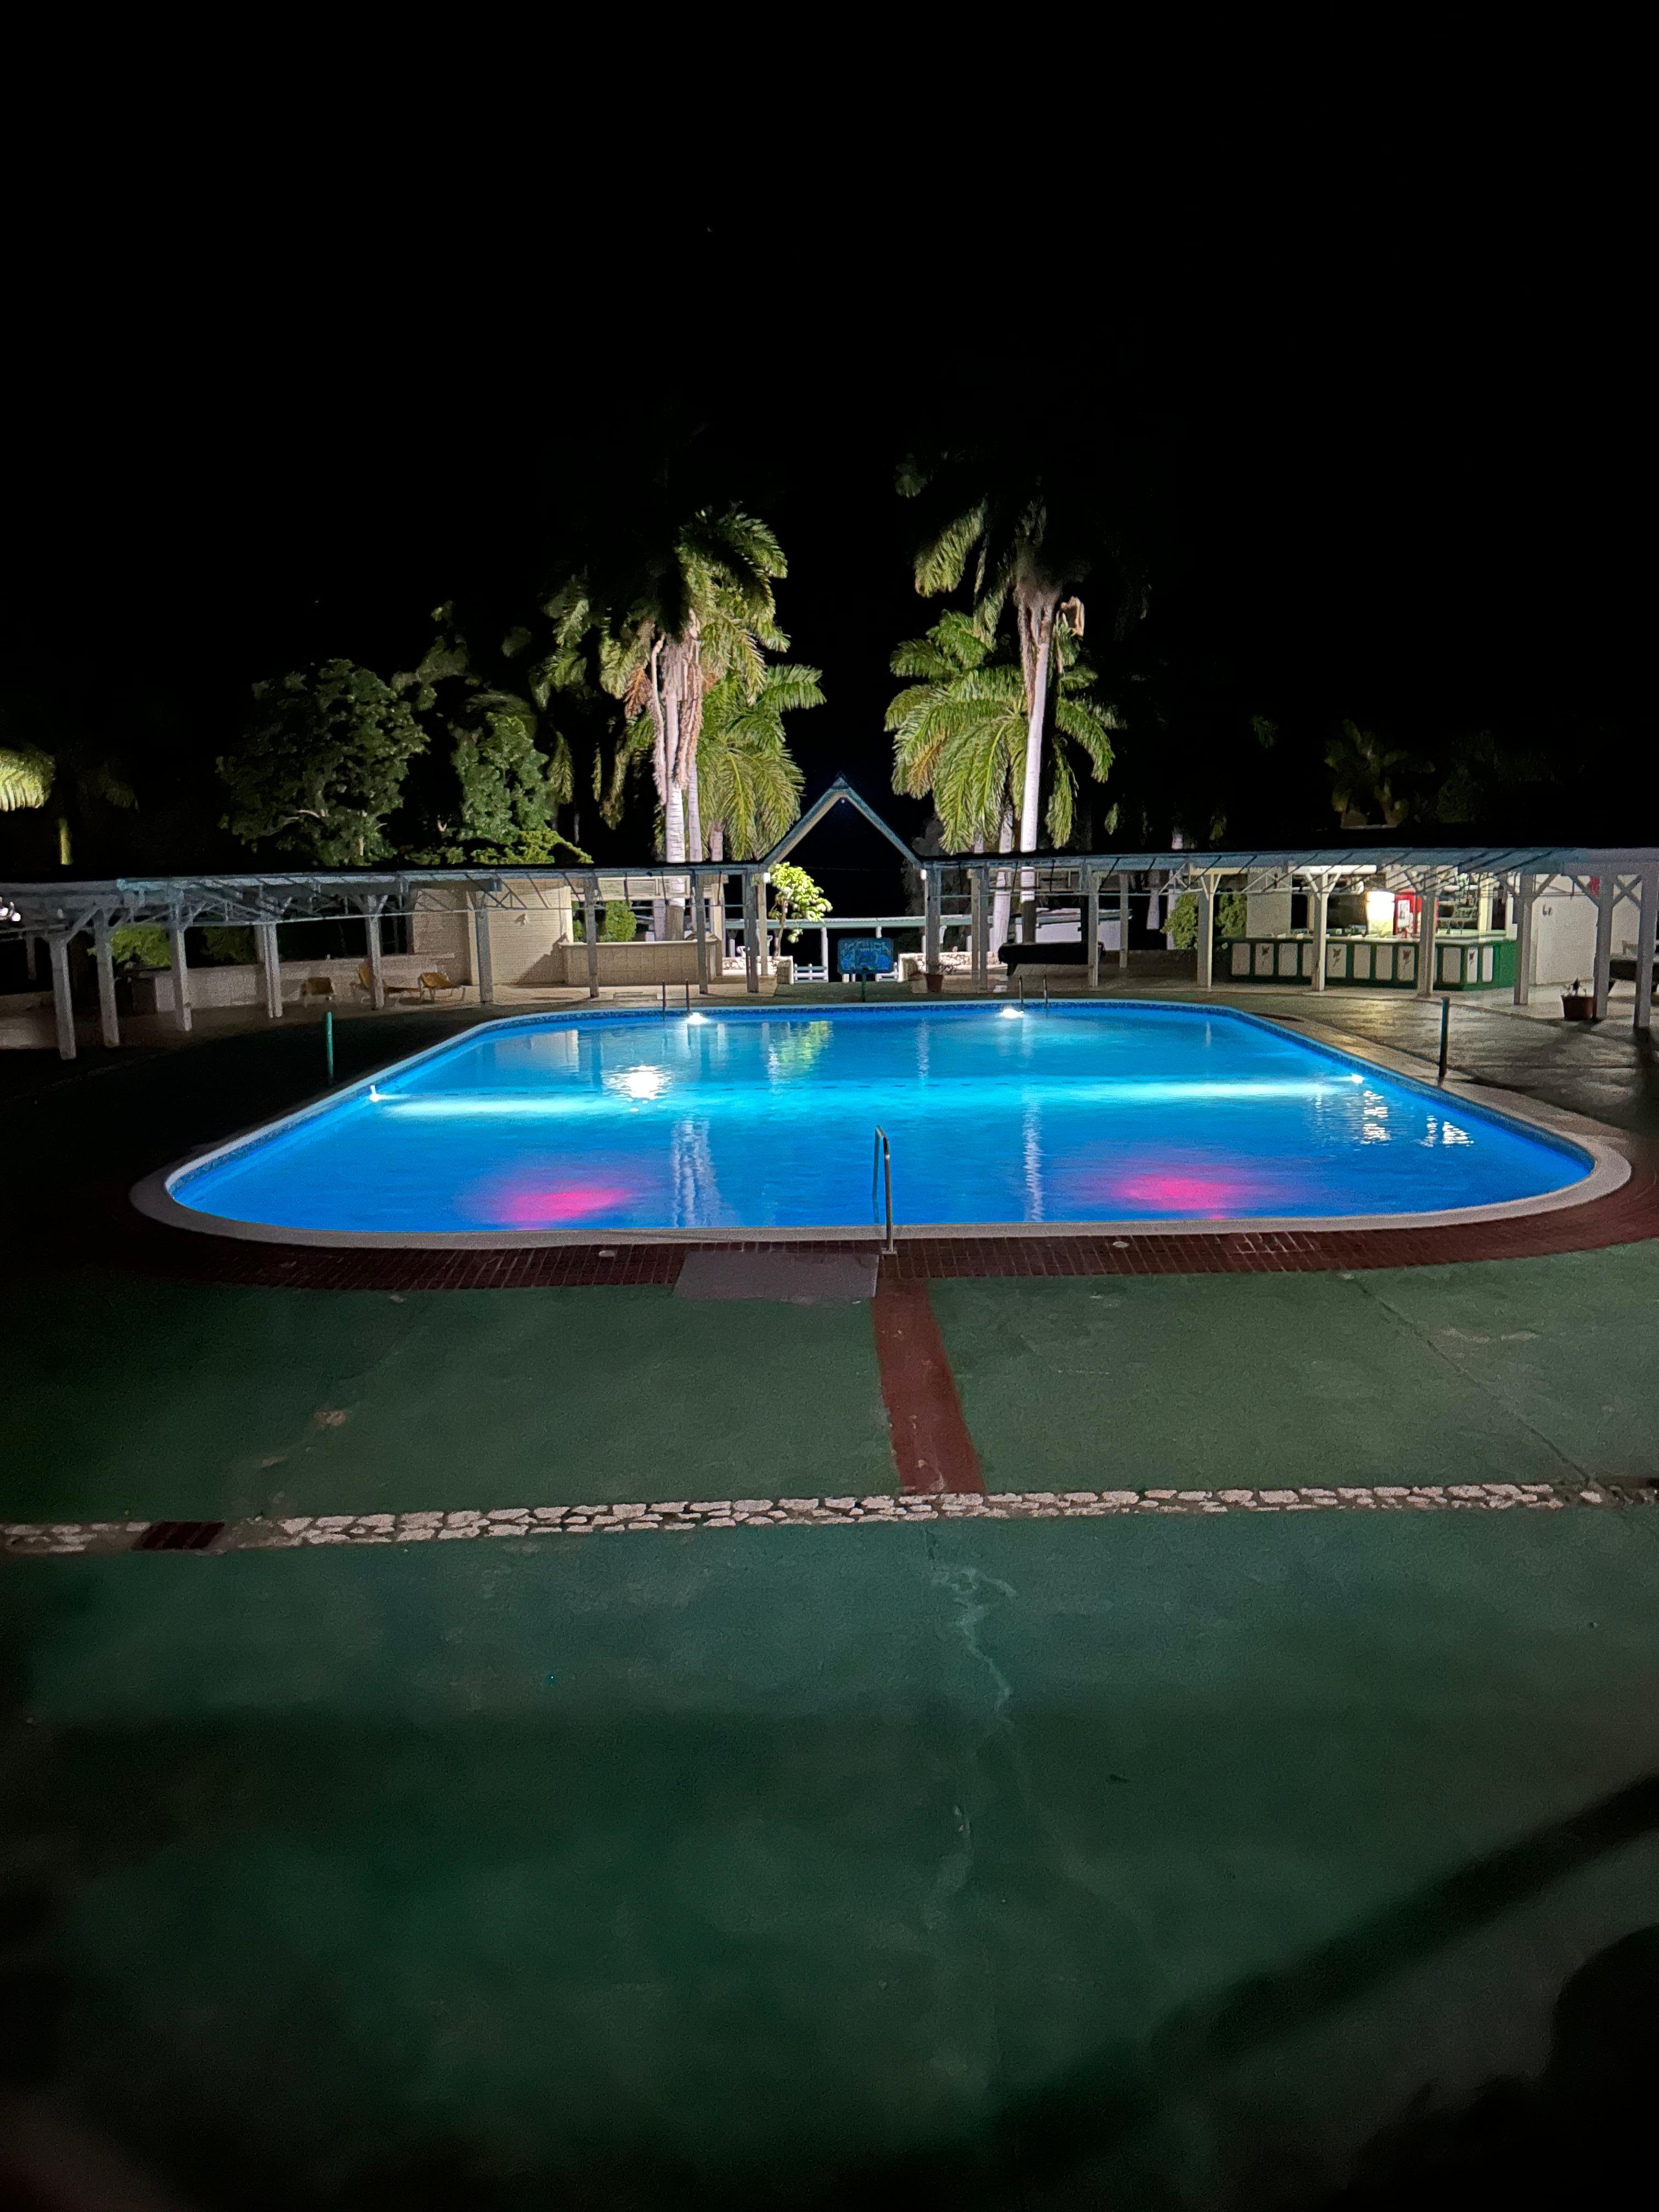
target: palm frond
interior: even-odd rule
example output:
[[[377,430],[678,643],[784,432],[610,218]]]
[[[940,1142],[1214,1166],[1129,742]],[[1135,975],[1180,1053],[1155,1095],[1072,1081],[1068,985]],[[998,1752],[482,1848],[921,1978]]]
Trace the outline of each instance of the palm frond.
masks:
[[[0,748],[0,811],[11,811],[43,807],[50,798],[57,767],[51,756],[32,748]]]

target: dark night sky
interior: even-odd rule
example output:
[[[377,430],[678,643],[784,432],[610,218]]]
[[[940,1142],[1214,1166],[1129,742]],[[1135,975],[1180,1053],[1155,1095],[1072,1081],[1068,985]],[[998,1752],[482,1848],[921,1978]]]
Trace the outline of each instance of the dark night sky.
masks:
[[[1132,223],[1110,190],[1067,198],[1063,250],[1022,293],[1015,220],[960,223],[907,210],[791,219],[769,267],[723,220],[680,216],[704,279],[668,299],[620,216],[605,246],[537,262],[386,193],[370,207],[264,200],[238,210],[234,250],[198,201],[139,196],[83,239],[73,284],[49,252],[13,282],[34,336],[9,463],[1,705],[21,737],[46,700],[124,742],[139,774],[156,863],[206,860],[207,764],[233,734],[252,679],[337,651],[388,671],[418,654],[439,598],[526,599],[576,507],[618,485],[671,405],[693,460],[775,524],[792,563],[780,601],[796,656],[823,666],[830,703],[794,727],[810,796],[842,769],[914,835],[926,811],[891,798],[881,720],[891,645],[932,618],[909,586],[894,460],[928,426],[1039,410],[1109,441],[1120,408],[1156,425],[1168,454],[1173,540],[1154,586],[1147,641],[1182,673],[1193,723],[1171,743],[1228,746],[1245,765],[1229,827],[1237,836],[1316,836],[1334,828],[1321,777],[1282,755],[1251,763],[1241,712],[1273,713],[1309,763],[1343,713],[1428,753],[1474,728],[1632,769],[1634,783],[1582,832],[1659,842],[1638,704],[1650,579],[1638,520],[1648,465],[1638,397],[1638,240],[1627,182],[1608,167],[1518,161],[1343,198],[1322,171],[1243,196],[1211,179],[1145,195]],[[1163,765],[1124,761],[1123,788],[1160,792]],[[1574,787],[1580,816],[1613,787],[1607,774]]]

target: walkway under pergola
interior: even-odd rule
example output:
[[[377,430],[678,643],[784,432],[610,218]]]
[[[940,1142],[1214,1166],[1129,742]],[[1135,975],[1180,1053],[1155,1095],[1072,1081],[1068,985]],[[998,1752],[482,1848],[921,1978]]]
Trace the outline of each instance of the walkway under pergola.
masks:
[[[177,1025],[191,1026],[184,934],[199,924],[252,927],[258,947],[270,1018],[283,1012],[276,930],[283,923],[354,918],[364,923],[373,1003],[385,1005],[380,927],[388,916],[459,915],[471,931],[479,1001],[494,1003],[489,932],[478,921],[491,911],[546,911],[568,901],[583,907],[590,996],[599,996],[599,945],[605,896],[649,898],[678,915],[696,945],[698,988],[706,993],[715,971],[710,956],[709,906],[739,885],[747,989],[758,993],[764,965],[766,885],[770,873],[836,805],[851,804],[892,845],[921,880],[924,969],[938,975],[945,927],[967,926],[973,984],[986,988],[991,963],[990,915],[1000,884],[1013,901],[1069,897],[1080,902],[1091,987],[1099,981],[1101,899],[1115,900],[1126,923],[1132,882],[1149,880],[1172,896],[1192,890],[1199,902],[1195,969],[1200,988],[1212,988],[1214,900],[1222,890],[1301,889],[1309,895],[1313,946],[1310,988],[1325,989],[1328,898],[1342,884],[1418,893],[1421,900],[1416,994],[1431,995],[1437,896],[1455,889],[1500,888],[1514,904],[1517,940],[1516,1003],[1527,1003],[1534,903],[1552,887],[1570,884],[1594,897],[1598,912],[1593,983],[1597,1018],[1607,1012],[1615,906],[1632,899],[1639,909],[1635,975],[1651,975],[1659,924],[1659,848],[1356,845],[1230,850],[1114,850],[1085,854],[971,854],[919,858],[844,780],[839,779],[764,856],[752,860],[520,867],[209,874],[0,885],[0,933],[41,938],[49,946],[59,1054],[67,1060],[76,1052],[69,948],[82,934],[92,938],[104,1044],[120,1043],[111,938],[116,928],[144,923],[166,928],[171,941]],[[965,884],[968,913],[946,917],[946,884]],[[1650,992],[1638,987],[1633,1022],[1639,1031],[1651,1026]],[[1115,959],[1128,964],[1125,926]]]

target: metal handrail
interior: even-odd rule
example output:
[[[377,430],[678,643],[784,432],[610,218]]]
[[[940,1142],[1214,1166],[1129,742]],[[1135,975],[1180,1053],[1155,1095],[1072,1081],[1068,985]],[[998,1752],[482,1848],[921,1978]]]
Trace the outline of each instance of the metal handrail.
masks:
[[[895,1255],[896,1251],[894,1231],[891,1181],[890,1148],[885,1132],[878,1125],[874,1131],[875,1142],[872,1155],[872,1193],[871,1197],[872,1218],[876,1215],[878,1177],[884,1176],[885,1194],[885,1240],[882,1249],[886,1255]]]

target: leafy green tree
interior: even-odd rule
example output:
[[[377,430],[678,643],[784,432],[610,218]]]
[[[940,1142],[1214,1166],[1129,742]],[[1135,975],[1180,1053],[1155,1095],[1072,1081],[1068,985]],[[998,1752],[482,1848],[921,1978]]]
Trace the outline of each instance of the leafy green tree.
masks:
[[[773,905],[769,921],[775,925],[783,925],[793,918],[802,922],[822,922],[833,910],[830,902],[815,879],[805,869],[789,863],[781,863],[769,872]],[[799,933],[793,928],[782,933],[793,943]]]
[[[249,846],[265,846],[319,868],[366,866],[393,856],[385,826],[398,805],[410,762],[428,742],[407,702],[371,671],[339,659],[253,686],[254,709],[240,745],[217,762],[217,772],[230,793],[231,805],[221,824]]]
[[[757,690],[748,691],[744,672],[732,670],[706,692],[697,770],[701,817],[707,829],[708,858],[751,859],[769,851],[799,815],[802,775],[787,744],[783,716],[824,703],[818,669],[781,661],[766,665]]]
[[[1011,850],[1016,805],[1022,795],[1030,722],[1024,673],[969,617],[951,610],[922,637],[900,645],[890,659],[893,673],[913,679],[890,704],[884,725],[895,740],[894,787],[915,796],[932,796],[950,851]],[[1071,629],[1062,627],[1046,664],[1054,738],[1048,763],[1046,825],[1052,843],[1064,846],[1073,834],[1079,769],[1103,782],[1111,769],[1116,714],[1095,692],[1096,678]],[[1003,942],[1008,921],[1009,891],[1006,878],[998,885],[994,921],[997,943]]]
[[[574,796],[574,769],[568,744],[542,717],[550,685],[528,669],[523,690],[481,672],[466,639],[456,627],[452,604],[434,610],[440,633],[416,669],[393,677],[391,689],[407,700],[441,750],[429,750],[416,805],[425,822],[425,842],[410,856],[427,866],[532,865],[550,860],[562,849],[583,860],[589,857],[558,832],[557,809]],[[527,632],[511,633],[501,651],[504,663],[523,658]]]

